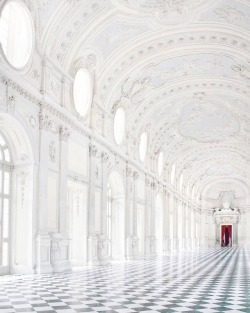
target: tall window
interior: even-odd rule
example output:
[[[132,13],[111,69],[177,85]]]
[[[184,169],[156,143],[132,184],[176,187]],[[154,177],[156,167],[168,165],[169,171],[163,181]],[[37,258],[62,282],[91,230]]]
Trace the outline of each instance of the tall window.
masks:
[[[5,267],[9,267],[9,222],[10,200],[10,171],[11,167],[10,158],[10,153],[6,142],[3,136],[0,133],[0,266]]]
[[[79,115],[84,117],[87,113],[90,107],[90,106],[92,99],[92,82],[90,74],[86,69],[82,68],[80,68],[77,72],[74,80],[73,91],[74,102],[75,108]]]
[[[6,3],[0,13],[0,38],[3,51],[7,59],[11,65],[17,68],[21,68],[26,65],[30,57],[32,51],[33,37],[32,39],[33,32],[33,28],[32,21],[30,13],[23,3],[16,0],[13,0]]]

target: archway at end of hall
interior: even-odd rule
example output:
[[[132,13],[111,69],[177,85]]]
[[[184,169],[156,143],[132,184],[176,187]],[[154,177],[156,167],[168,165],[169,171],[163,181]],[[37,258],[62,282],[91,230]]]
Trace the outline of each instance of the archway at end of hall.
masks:
[[[121,175],[117,170],[112,170],[108,176],[107,197],[106,222],[106,233],[109,240],[109,254],[112,260],[119,259],[123,259],[125,256],[125,202],[124,183]]]
[[[16,118],[4,113],[0,113],[0,209],[0,275],[12,273],[29,273],[33,272],[34,262],[33,254],[34,240],[33,214],[32,210],[33,206],[34,155],[30,138],[29,133],[21,123]]]

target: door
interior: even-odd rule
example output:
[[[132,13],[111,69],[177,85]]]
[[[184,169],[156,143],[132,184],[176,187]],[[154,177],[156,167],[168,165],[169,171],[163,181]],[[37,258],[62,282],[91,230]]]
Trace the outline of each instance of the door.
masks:
[[[232,225],[222,225],[221,228],[221,246],[224,247],[231,247],[232,245]]]

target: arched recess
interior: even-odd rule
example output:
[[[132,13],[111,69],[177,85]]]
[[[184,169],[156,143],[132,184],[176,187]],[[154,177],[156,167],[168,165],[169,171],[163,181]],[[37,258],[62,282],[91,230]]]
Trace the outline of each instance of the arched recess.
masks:
[[[161,255],[162,254],[163,244],[163,226],[164,228],[163,221],[163,199],[161,194],[159,192],[156,196],[155,201],[155,227],[156,245],[156,251],[157,255]]]
[[[107,200],[106,225],[106,231],[109,241],[109,247],[110,255],[111,259],[121,259],[125,257],[125,194],[124,183],[121,174],[116,170],[112,170],[108,177]]]
[[[34,155],[31,142],[28,133],[17,119],[5,113],[0,113],[0,132],[5,142],[5,146],[8,147],[10,154],[9,163],[2,163],[1,169],[2,175],[5,170],[8,172],[9,182],[8,194],[2,194],[4,214],[0,217],[2,218],[1,224],[7,223],[4,220],[8,219],[8,230],[5,229],[5,239],[0,241],[1,251],[5,242],[5,255],[7,253],[7,261],[0,265],[0,274],[15,273],[24,273],[33,272],[34,262],[33,254],[34,250],[34,234],[35,228],[33,224],[33,219],[34,187]]]

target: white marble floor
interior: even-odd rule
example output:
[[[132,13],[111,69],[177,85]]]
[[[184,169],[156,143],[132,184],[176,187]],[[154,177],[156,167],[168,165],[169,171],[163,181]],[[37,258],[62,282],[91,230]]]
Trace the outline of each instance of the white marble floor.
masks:
[[[222,248],[206,249],[189,252],[170,254],[166,256],[122,262],[106,266],[81,269],[70,273],[47,275],[33,275],[5,276],[0,278],[0,312],[60,312],[65,313],[72,312],[103,312],[107,313],[116,312],[210,312],[250,312],[250,248],[242,247]]]

